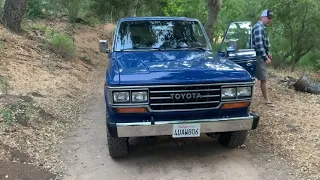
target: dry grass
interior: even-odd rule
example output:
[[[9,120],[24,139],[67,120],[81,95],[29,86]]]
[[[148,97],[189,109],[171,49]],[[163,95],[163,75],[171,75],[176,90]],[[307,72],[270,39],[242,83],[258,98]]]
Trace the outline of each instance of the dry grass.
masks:
[[[77,122],[78,115],[92,91],[97,86],[97,82],[101,81],[99,88],[103,85],[104,71],[106,67],[107,59],[105,54],[99,54],[98,40],[107,35],[101,27],[90,28],[82,26],[75,27],[75,41],[76,49],[75,54],[70,60],[66,61],[62,58],[51,51],[48,47],[45,35],[39,31],[37,27],[41,27],[40,29],[47,29],[50,25],[54,24],[57,31],[63,32],[66,31],[66,24],[62,22],[48,22],[44,25],[41,21],[36,28],[27,31],[27,35],[20,36],[12,34],[0,26],[0,33],[6,42],[6,49],[0,57],[1,71],[1,76],[11,78],[8,82],[7,94],[18,96],[23,95],[32,97],[34,101],[34,106],[41,109],[34,121],[30,121],[28,126],[23,126],[19,124],[8,126],[0,121],[0,145],[3,144],[19,150],[26,153],[32,158],[37,165],[41,164],[45,167],[54,171],[60,169],[59,147],[64,136],[74,128],[84,122]],[[81,60],[84,55],[90,59],[90,64],[86,63]],[[5,158],[5,152],[0,151],[0,160]]]
[[[276,106],[272,108],[264,105],[262,95],[258,83],[256,84],[255,95],[255,100],[252,106],[253,110],[259,113],[261,119],[258,130],[253,133],[252,141],[257,143],[262,147],[276,152],[292,161],[292,165],[299,167],[297,170],[297,175],[304,176],[311,179],[320,179],[320,95],[315,95],[296,91],[287,87],[283,84],[279,83],[279,79],[288,76],[299,78],[302,72],[292,73],[282,72],[271,70],[271,77],[269,84],[269,92],[272,99]]]

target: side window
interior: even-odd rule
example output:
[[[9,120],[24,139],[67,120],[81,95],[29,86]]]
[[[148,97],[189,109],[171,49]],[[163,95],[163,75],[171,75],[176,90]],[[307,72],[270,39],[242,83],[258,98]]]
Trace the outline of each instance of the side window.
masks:
[[[248,49],[252,48],[251,41],[251,28],[252,30],[251,23],[249,22],[233,22],[235,23],[231,23],[228,30],[226,34],[226,36],[222,45],[222,51],[226,51],[226,49],[232,45],[236,45],[238,47],[235,49]]]

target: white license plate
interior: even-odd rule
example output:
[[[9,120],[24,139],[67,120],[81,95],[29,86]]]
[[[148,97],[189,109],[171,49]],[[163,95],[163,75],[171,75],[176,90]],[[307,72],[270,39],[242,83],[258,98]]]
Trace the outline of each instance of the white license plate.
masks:
[[[193,137],[199,137],[200,135],[200,124],[174,124],[173,127],[173,132],[172,137],[175,138]]]

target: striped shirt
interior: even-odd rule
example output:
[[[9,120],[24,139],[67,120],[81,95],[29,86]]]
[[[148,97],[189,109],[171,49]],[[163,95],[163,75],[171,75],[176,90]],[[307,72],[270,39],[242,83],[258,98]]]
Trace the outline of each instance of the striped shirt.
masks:
[[[264,25],[261,21],[258,21],[254,26],[252,30],[253,42],[253,46],[256,52],[257,56],[260,56],[265,62],[267,59],[267,55],[269,54],[270,46],[269,38],[267,33],[266,28]]]

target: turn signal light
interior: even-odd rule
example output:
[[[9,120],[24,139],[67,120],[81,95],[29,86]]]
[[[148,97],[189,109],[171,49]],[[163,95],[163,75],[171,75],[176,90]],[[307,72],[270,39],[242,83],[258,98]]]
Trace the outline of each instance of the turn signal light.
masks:
[[[140,107],[142,108],[116,108],[116,111],[119,113],[145,113],[149,111],[144,107]]]
[[[240,102],[238,103],[227,103],[222,106],[222,109],[226,109],[241,108],[248,107],[249,106],[249,102]]]

